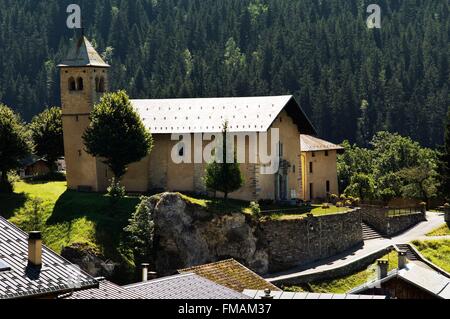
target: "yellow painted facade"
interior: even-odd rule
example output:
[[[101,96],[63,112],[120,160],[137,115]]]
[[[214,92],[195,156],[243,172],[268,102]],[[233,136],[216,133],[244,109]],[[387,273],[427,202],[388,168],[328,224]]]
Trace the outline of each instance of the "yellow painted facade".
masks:
[[[337,161],[337,150],[330,150],[326,151],[322,150],[321,151],[309,152],[302,152],[301,159],[302,157],[302,169],[304,173],[302,177],[302,194],[301,198],[307,201],[322,200],[326,199],[328,194],[338,194]]]

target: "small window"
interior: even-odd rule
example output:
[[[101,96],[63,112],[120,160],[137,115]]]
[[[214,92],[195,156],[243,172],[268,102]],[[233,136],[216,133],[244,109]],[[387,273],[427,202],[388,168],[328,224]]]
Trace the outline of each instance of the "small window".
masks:
[[[329,151],[325,151],[325,156],[328,157],[329,155]]]
[[[84,89],[84,85],[83,80],[80,76],[78,79],[77,77],[77,89],[78,91],[82,91]]]
[[[77,114],[75,118],[77,123],[78,121],[79,123],[79,116]]]
[[[283,148],[283,144],[281,143],[279,143],[279,156],[282,157],[284,156],[283,151],[284,151]]]
[[[82,155],[82,151],[80,150],[78,150],[78,154],[80,158]]]
[[[330,193],[330,181],[326,181],[326,193]]]
[[[98,89],[97,93],[98,92],[102,93],[105,92],[105,81],[104,77],[101,77],[99,80]]]
[[[297,166],[293,165],[293,173],[297,172],[296,171],[296,167]]]
[[[315,155],[315,152],[312,152],[312,157],[315,157],[316,153]]]
[[[75,91],[76,89],[76,83],[74,78],[72,77],[70,77],[68,81],[68,87],[69,91]]]
[[[310,162],[309,165],[309,171],[312,175],[313,171],[313,162]]]

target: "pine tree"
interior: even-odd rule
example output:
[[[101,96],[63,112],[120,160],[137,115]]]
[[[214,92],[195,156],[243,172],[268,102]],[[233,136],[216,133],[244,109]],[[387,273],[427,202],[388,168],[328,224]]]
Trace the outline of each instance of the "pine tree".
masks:
[[[233,163],[227,163],[227,153],[235,150],[230,150],[227,146],[228,123],[225,123],[222,134],[223,142],[222,159],[217,159],[213,162],[207,165],[205,177],[205,184],[207,188],[216,192],[218,191],[224,193],[224,198],[228,199],[229,193],[236,191],[242,187],[244,182],[240,169],[239,163],[237,163],[235,153]],[[217,157],[220,154],[216,154]]]

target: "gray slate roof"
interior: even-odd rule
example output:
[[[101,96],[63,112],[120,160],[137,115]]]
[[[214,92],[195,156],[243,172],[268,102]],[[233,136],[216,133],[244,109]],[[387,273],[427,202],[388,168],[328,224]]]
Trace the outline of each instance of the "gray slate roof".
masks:
[[[28,261],[28,235],[10,223],[0,216],[0,258],[5,264],[9,266],[10,270],[0,271],[0,299],[9,299],[31,297],[37,297],[50,294],[66,293],[74,288],[73,284],[75,280],[79,285],[75,286],[75,290],[93,288],[98,286],[98,282],[86,273],[78,270],[75,266],[46,247],[44,245],[42,253],[43,263],[42,269],[31,268],[27,267]]]
[[[450,279],[446,277],[434,270],[419,266],[413,263],[408,263],[404,269],[400,270],[395,270],[389,273],[387,277],[362,286],[358,287],[351,291],[351,293],[362,293],[372,288],[390,280],[396,278],[403,280],[421,289],[438,298],[445,299],[450,299]]]
[[[284,110],[293,118],[301,133],[308,134],[316,134],[315,129],[293,96],[245,97],[211,98],[183,99],[164,99],[160,100],[154,99],[131,100],[132,104],[143,120],[144,124],[153,134],[217,133],[222,131],[224,122],[228,121],[230,133],[247,132],[267,132],[280,113]]]
[[[251,299],[248,297],[240,293],[219,285],[209,280],[194,274],[181,274],[183,275],[178,275],[126,286],[124,288],[133,293],[139,295],[144,299],[173,299],[178,300],[185,299],[189,300],[202,299]]]
[[[336,150],[340,151],[344,150],[344,148],[340,146],[313,136],[307,135],[301,135],[300,138],[301,144],[301,148],[302,152],[313,152],[317,151]]]
[[[103,60],[86,37],[82,36],[74,39],[74,42],[67,56],[57,67],[81,67],[85,66],[100,67],[111,67],[106,63]]]
[[[347,294],[341,294],[319,293],[308,293],[284,292],[274,291],[276,292],[271,292],[271,296],[273,296],[273,299],[294,300],[326,300],[335,299],[339,300],[346,299],[386,299],[386,297],[382,296],[357,295]],[[254,299],[261,299],[261,297],[265,296],[265,292],[261,290],[244,290],[244,294]]]
[[[119,286],[107,280],[103,279],[98,279],[100,284],[99,288],[95,288],[76,292],[72,294],[65,296],[61,296],[62,299],[66,299],[101,300],[111,300],[140,299],[144,299],[139,295],[130,290]]]

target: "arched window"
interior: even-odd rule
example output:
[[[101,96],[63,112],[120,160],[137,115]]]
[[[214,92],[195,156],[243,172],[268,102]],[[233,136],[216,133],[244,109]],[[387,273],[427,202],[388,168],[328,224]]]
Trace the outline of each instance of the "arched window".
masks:
[[[68,87],[69,91],[75,91],[76,89],[76,83],[74,78],[72,77],[70,77],[68,81]]]
[[[84,88],[83,79],[80,77],[78,77],[77,80],[77,89],[78,91],[82,91]]]
[[[98,90],[98,92],[102,92],[101,93],[105,92],[105,81],[104,77],[101,77],[99,81]]]

